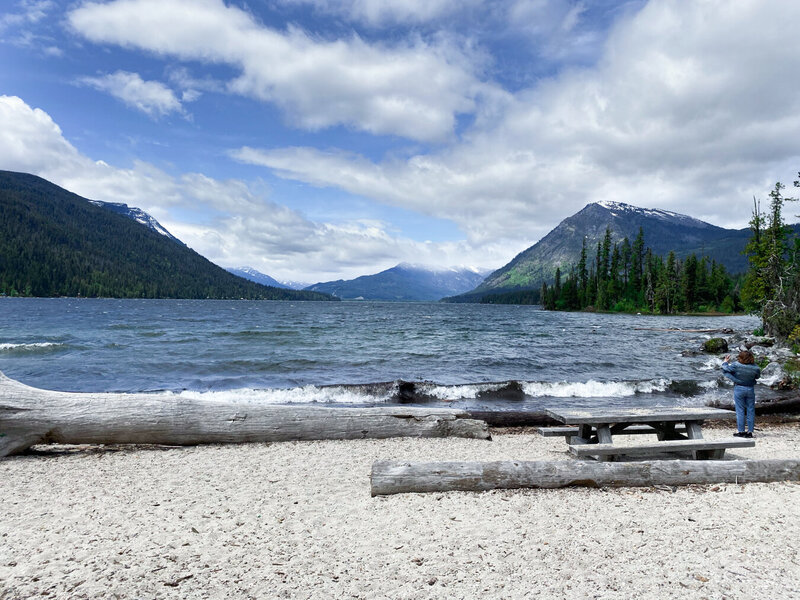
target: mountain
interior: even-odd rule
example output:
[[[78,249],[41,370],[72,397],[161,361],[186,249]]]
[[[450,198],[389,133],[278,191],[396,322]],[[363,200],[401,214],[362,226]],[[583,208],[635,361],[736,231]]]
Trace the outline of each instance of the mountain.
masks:
[[[154,218],[146,212],[139,208],[131,207],[123,203],[115,203],[90,200],[88,201],[93,204],[129,218],[181,245],[185,245],[182,241],[175,237]]]
[[[301,282],[289,280],[279,281],[249,266],[225,268],[228,272],[248,280],[265,285],[286,289],[299,290],[303,290],[311,285],[307,282]]]
[[[276,280],[268,275],[264,274],[253,268],[248,266],[244,266],[242,267],[231,267],[224,269],[227,271],[237,276],[253,282],[268,286],[271,286],[286,289],[295,289]]]
[[[291,289],[298,290],[302,290],[310,286],[311,284],[307,282],[304,282],[292,280],[281,280],[279,283],[285,287]]]
[[[373,275],[362,276],[352,280],[340,280],[312,285],[304,289],[328,293],[343,299],[398,301],[436,301],[446,296],[459,294],[472,289],[482,281],[487,272],[469,268],[436,269],[407,263],[402,263],[394,267]]]
[[[748,262],[742,252],[750,236],[748,228],[738,230],[722,228],[688,216],[665,210],[641,208],[618,202],[600,202],[589,204],[576,214],[564,220],[541,240],[515,257],[510,263],[490,274],[476,289],[448,301],[467,301],[478,300],[485,295],[525,290],[538,290],[543,282],[553,282],[558,266],[565,272],[579,261],[583,241],[585,237],[589,261],[593,260],[598,242],[602,241],[607,227],[611,230],[613,242],[619,242],[626,236],[632,244],[641,226],[645,243],[656,254],[665,255],[674,250],[679,258],[693,253],[698,256],[706,256],[724,265],[729,272],[738,273],[747,270]]]
[[[185,246],[124,215],[100,206],[34,175],[0,171],[0,294],[38,296],[141,297],[152,298],[228,298],[310,300],[332,300],[331,296],[263,286],[234,276]]]

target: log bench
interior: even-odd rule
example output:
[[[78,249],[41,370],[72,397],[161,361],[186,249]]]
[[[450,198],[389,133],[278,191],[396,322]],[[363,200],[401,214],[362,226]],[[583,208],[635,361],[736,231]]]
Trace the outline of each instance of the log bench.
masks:
[[[684,452],[696,452],[696,459],[723,459],[726,448],[739,448],[754,447],[756,442],[752,439],[745,439],[732,437],[712,440],[700,439],[688,439],[674,440],[628,446],[622,446],[610,443],[602,444],[570,445],[569,452],[574,455],[580,457],[606,456],[610,457],[625,456],[651,456],[663,453]]]

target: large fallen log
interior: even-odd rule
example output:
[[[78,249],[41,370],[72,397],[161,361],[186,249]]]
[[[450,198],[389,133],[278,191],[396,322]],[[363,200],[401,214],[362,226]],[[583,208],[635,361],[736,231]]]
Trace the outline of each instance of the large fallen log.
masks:
[[[45,443],[84,444],[150,444],[183,445],[301,440],[455,436],[491,440],[486,423],[470,418],[462,411],[447,408],[375,407],[356,408],[260,404],[252,402],[223,402],[150,394],[77,393],[49,391],[30,387],[0,374],[0,457],[21,452],[33,445]]]
[[[667,328],[636,327],[632,330],[639,331],[647,331],[670,332],[693,333],[718,333],[733,334],[734,330],[729,328],[715,329],[686,329],[673,327]]]
[[[755,406],[755,415],[760,416],[770,414],[800,414],[800,398],[796,395],[793,397],[787,397],[762,401],[757,400]],[[727,399],[716,399],[707,403],[708,406],[734,411],[735,407],[733,402]]]
[[[800,460],[793,460],[727,461],[659,460],[635,462],[595,462],[571,460],[549,461],[448,462],[414,463],[391,461],[378,461],[373,463],[371,475],[371,496],[416,492],[477,491],[522,488],[558,488],[572,486],[597,487],[648,487],[658,485],[675,485],[721,483],[738,483],[800,480]]]
[[[561,422],[554,419],[541,411],[521,410],[495,410],[479,408],[465,408],[471,418],[484,421],[491,427],[519,427],[542,426],[561,424]]]

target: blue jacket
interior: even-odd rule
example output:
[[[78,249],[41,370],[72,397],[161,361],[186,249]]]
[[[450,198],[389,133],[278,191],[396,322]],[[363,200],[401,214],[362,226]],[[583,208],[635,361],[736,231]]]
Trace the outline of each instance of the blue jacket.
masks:
[[[722,366],[723,374],[737,385],[753,387],[756,381],[761,375],[761,368],[757,365],[744,364],[737,362],[728,363],[723,361]]]

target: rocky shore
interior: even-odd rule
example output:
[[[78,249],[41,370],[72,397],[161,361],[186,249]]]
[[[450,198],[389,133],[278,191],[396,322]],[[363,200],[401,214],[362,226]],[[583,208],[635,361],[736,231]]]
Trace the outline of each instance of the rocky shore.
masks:
[[[706,340],[700,349],[686,350],[684,354],[694,355],[704,353],[717,355],[736,354],[742,350],[750,350],[754,355],[756,363],[763,369],[757,390],[756,412],[760,415],[782,413],[800,413],[800,360],[795,352],[786,345],[777,343],[775,339],[767,336],[758,336],[732,330],[724,330]],[[733,410],[734,406],[731,398],[710,400],[711,406]]]

